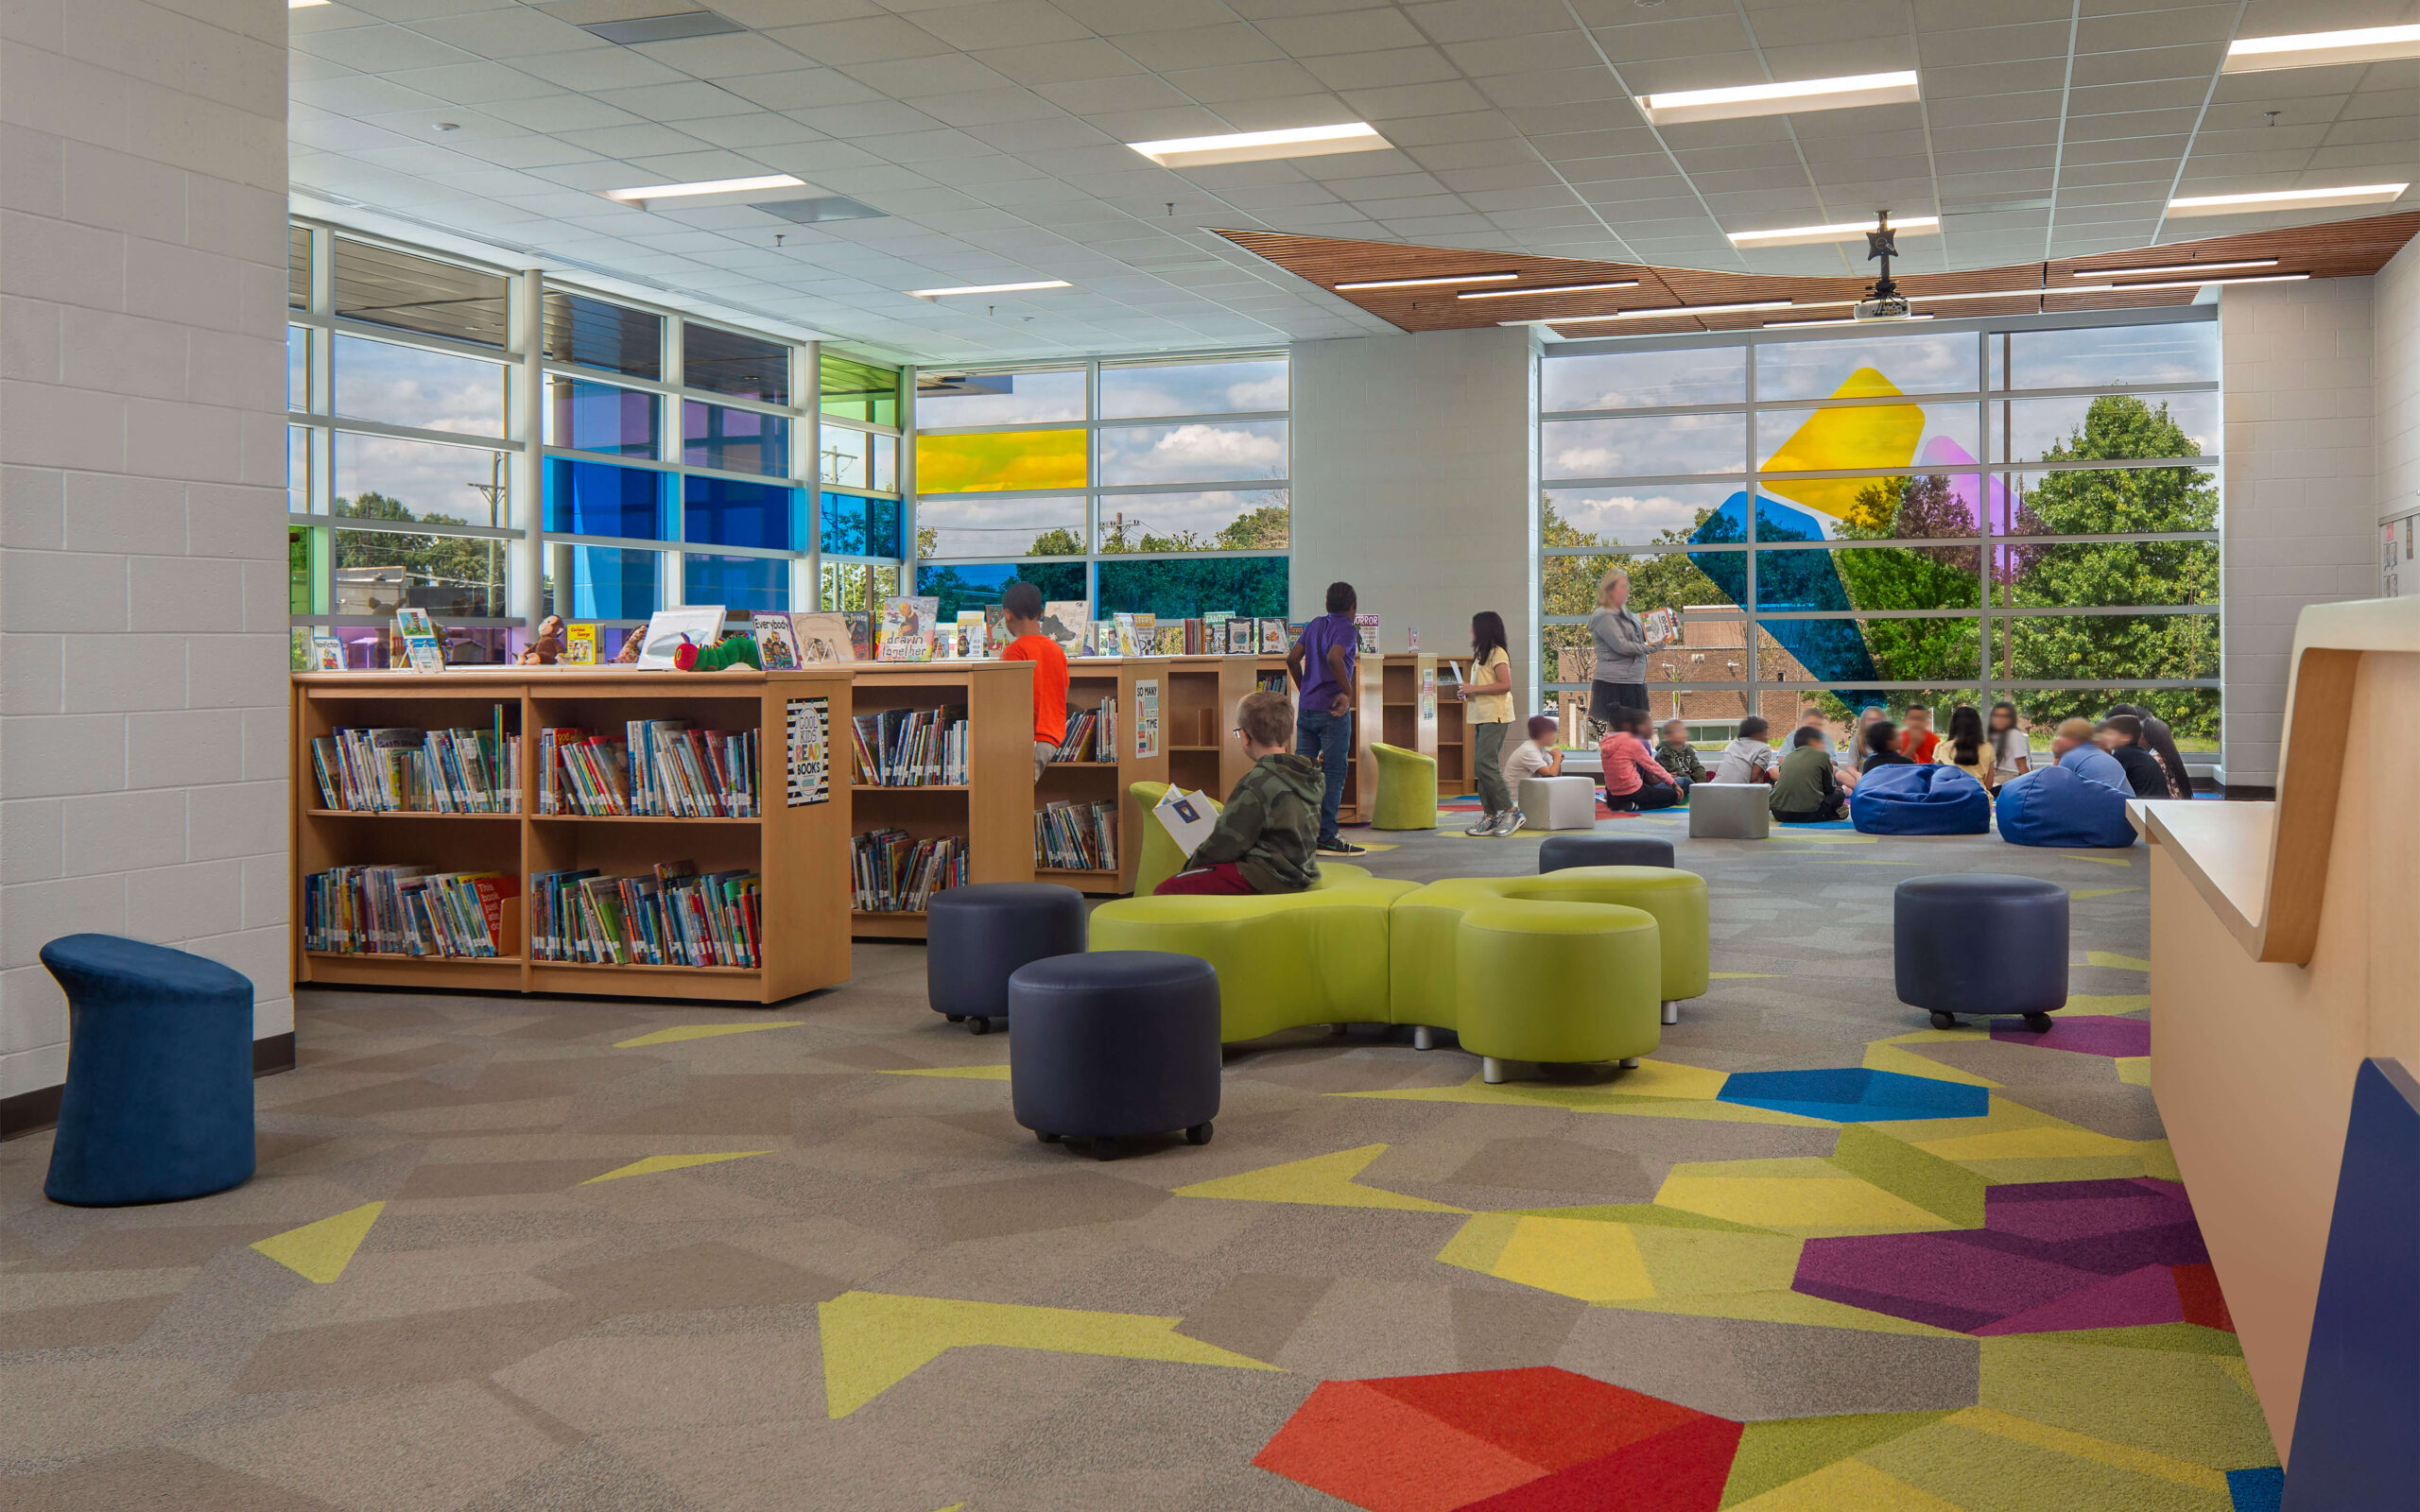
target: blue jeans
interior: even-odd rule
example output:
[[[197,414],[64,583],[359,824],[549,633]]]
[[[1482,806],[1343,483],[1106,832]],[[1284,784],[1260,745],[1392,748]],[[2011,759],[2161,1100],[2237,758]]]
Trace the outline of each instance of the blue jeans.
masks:
[[[1351,754],[1352,715],[1303,710],[1298,713],[1295,753],[1317,758],[1322,764],[1324,781],[1321,806],[1319,844],[1324,845],[1339,839],[1339,813]]]

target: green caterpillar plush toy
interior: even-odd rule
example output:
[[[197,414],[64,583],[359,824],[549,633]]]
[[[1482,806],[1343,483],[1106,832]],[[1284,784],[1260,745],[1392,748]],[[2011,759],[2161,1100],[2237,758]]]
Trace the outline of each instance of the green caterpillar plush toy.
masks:
[[[709,672],[738,669],[763,669],[755,641],[747,634],[732,634],[711,646],[701,648],[693,643],[685,642],[674,651],[674,664],[678,670]]]

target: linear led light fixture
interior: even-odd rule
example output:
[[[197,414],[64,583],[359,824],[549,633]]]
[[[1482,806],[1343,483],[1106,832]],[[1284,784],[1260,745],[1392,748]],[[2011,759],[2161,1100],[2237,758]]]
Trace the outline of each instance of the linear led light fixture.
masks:
[[[1656,126],[1894,103],[1911,103],[1920,99],[1918,76],[1913,70],[1860,76],[1692,91],[1659,93],[1634,96],[1644,116]]]
[[[1603,314],[1499,321],[1500,326],[1548,326],[1623,319],[1691,316],[1791,308],[1795,301],[1781,300],[1686,306],[1646,307]]]
[[[951,287],[904,291],[913,297],[930,299],[957,296],[1012,293],[1071,287],[1071,283],[1062,280],[1048,280],[985,285]]]
[[[2177,264],[2083,270],[2075,271],[2068,275],[2075,280],[2101,280],[2151,275],[2186,274],[2212,271],[2275,267],[2280,259],[2271,257],[2201,264]]]
[[[658,208],[700,208],[744,202],[767,191],[804,186],[804,180],[785,173],[765,176],[607,190],[601,192],[604,198],[648,210]]]
[[[2236,40],[2231,43],[2221,72],[2230,74],[2359,62],[2420,58],[2420,24]]]
[[[2343,186],[2332,188],[2179,198],[2169,200],[2166,213],[2171,216],[2192,216],[2336,206],[2391,201],[2399,198],[2410,186],[2408,182]]]
[[[2163,289],[2196,288],[2206,285],[2305,281],[2312,276],[2307,272],[2294,272],[2231,276],[2129,284],[2118,284],[2101,286],[2066,287],[2047,288],[2038,292],[2046,294],[2118,292],[2139,289],[2158,290]]]
[[[1456,297],[1461,300],[1493,299],[1562,294],[1638,287],[1639,280],[1621,280],[1607,282],[1564,285],[1539,286],[1463,292]]]
[[[1766,329],[1866,323],[1897,324],[1911,320],[1922,320],[1935,318],[1935,314],[1924,313],[1895,318],[1885,321],[1860,321],[1856,316],[1849,316],[1784,320],[1769,320],[1761,322],[1761,328]]]
[[[1470,274],[1348,282],[1331,285],[1336,291],[1353,291],[1431,286],[1512,281],[1521,276],[1516,272],[1491,272]]]
[[[1389,148],[1392,146],[1366,122],[1351,122],[1333,125],[1127,144],[1130,147],[1165,167],[1175,168],[1326,155]]]
[[[331,0],[287,0],[288,9],[305,9],[329,4]]]
[[[1778,247],[1858,241],[1876,229],[1872,222],[1860,222],[1727,233],[1730,240],[1737,247]],[[1938,232],[1940,218],[1934,215],[1892,219],[1892,230],[1906,234],[1923,234]]]

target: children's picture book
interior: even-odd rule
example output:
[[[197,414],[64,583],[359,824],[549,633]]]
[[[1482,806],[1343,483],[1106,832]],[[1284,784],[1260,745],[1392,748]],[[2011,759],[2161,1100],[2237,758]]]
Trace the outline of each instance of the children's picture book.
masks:
[[[877,659],[889,662],[927,662],[933,660],[939,608],[938,596],[893,596],[884,600],[877,642]]]
[[[1679,617],[1673,610],[1668,608],[1652,610],[1641,618],[1648,643],[1651,645],[1668,644],[1679,638]]]
[[[1058,644],[1066,656],[1091,654],[1086,643],[1089,615],[1089,601],[1051,601],[1045,605],[1042,632]]]
[[[1120,613],[1113,616],[1115,654],[1120,656],[1132,656],[1141,654],[1137,645],[1138,627],[1136,617],[1131,613]]]
[[[1187,627],[1183,622],[1160,624],[1155,627],[1157,644],[1156,654],[1168,657],[1184,656],[1187,650],[1186,643]]]
[[[1014,637],[1008,628],[1008,616],[1004,606],[994,604],[986,606],[982,612],[986,644],[984,656],[998,658]]]
[[[694,644],[701,650],[719,641],[726,611],[722,606],[685,606],[657,610],[649,618],[636,663],[642,669],[670,670],[675,666],[674,654],[683,644]]]
[[[1109,657],[1120,655],[1118,629],[1113,619],[1101,619],[1092,622],[1091,637],[1087,644],[1087,654]]]
[[[313,670],[320,672],[341,672],[348,669],[345,653],[341,641],[334,635],[315,634],[310,637],[310,663]]]
[[[441,644],[434,634],[411,634],[404,637],[408,665],[414,673],[442,673],[445,664]]]
[[[842,611],[840,617],[846,626],[853,660],[859,662],[874,661],[874,615],[868,610]]]
[[[1284,655],[1289,648],[1290,643],[1287,636],[1285,620],[1264,617],[1259,620],[1259,655]]]
[[[579,623],[565,626],[563,647],[558,658],[559,664],[582,665],[596,665],[598,645],[598,627],[592,623]]]
[[[751,634],[756,644],[761,663],[765,670],[791,670],[800,665],[796,636],[791,616],[786,611],[753,611],[751,616]]]
[[[432,622],[425,608],[406,607],[399,609],[395,621],[397,633],[407,638],[415,635],[429,636],[435,633]]]
[[[1249,618],[1233,618],[1223,626],[1224,635],[1223,653],[1231,655],[1251,655],[1256,652],[1258,635],[1256,620]]]
[[[989,626],[986,610],[981,609],[959,610],[955,619],[959,653],[965,657],[980,659],[994,654],[989,642]]]
[[[842,613],[793,611],[788,615],[798,664],[804,666],[850,663],[859,659],[856,650],[855,638],[848,623],[851,616]]]
[[[1375,613],[1357,613],[1354,616],[1358,654],[1375,655],[1380,653],[1380,616]]]
[[[1171,785],[1153,811],[1153,816],[1176,844],[1181,854],[1189,857],[1215,829],[1217,818],[1203,794]]]

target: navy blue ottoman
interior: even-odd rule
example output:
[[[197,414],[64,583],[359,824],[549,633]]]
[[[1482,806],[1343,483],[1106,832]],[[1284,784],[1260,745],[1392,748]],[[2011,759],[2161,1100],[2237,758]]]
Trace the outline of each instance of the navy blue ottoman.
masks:
[[[1945,874],[1901,881],[1894,892],[1895,993],[1901,1002],[1929,1010],[1934,1028],[1955,1028],[1959,1016],[2021,1015],[2034,1033],[2050,1029],[2049,1014],[2067,1001],[2069,903],[2065,886],[2031,877],[1985,874]]]
[[[1069,1137],[1090,1139],[1097,1159],[1115,1159],[1121,1138],[1182,1129],[1195,1145],[1208,1143],[1220,1097],[1219,991],[1215,969],[1198,957],[1153,951],[1107,951],[1058,956],[1021,967],[1011,979],[1011,1079],[1014,1117],[1046,1143]]]
[[[117,1206],[181,1200],[226,1190],[246,1181],[255,1170],[252,1053],[254,988],[247,977],[222,965],[184,952],[89,932],[60,937],[43,946],[39,956],[64,991],[71,1012],[70,1055],[58,1127],[43,1192],[52,1201],[78,1206]]]
[[[1675,866],[1674,845],[1668,839],[1593,833],[1550,834],[1540,846],[1537,869],[1541,874],[1567,868],[1602,866],[1652,866],[1669,868]]]
[[[929,1005],[951,1022],[966,1022],[974,1034],[989,1033],[992,1021],[1010,1015],[1008,986],[1011,973],[1031,961],[1085,951],[1086,917],[1081,895],[1073,888],[1048,884],[1001,883],[964,885],[933,892],[927,902],[927,974]]]

